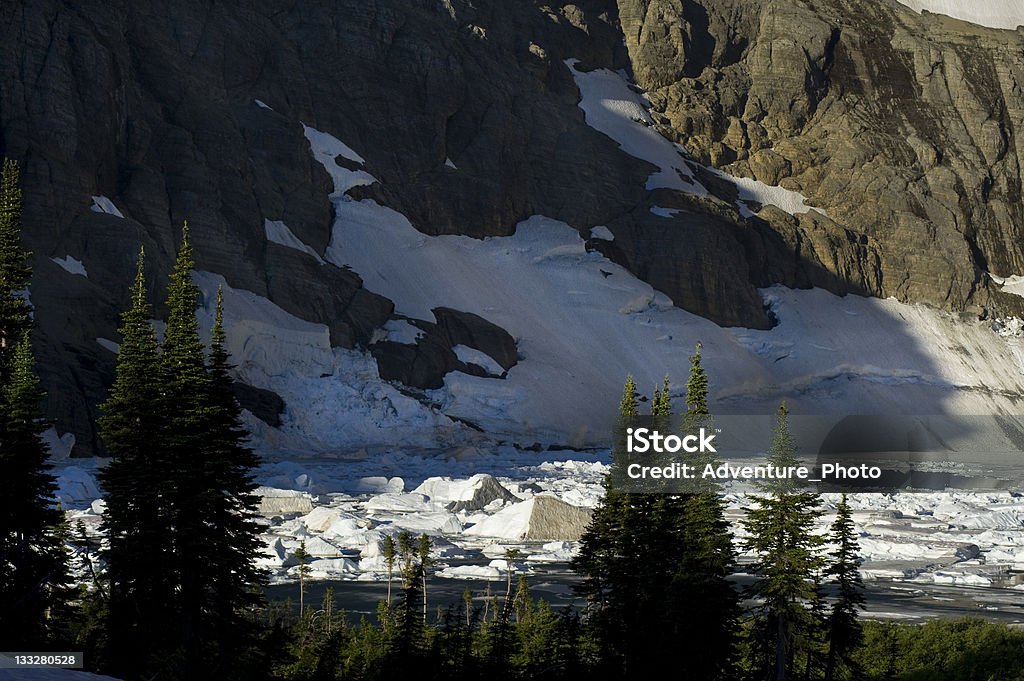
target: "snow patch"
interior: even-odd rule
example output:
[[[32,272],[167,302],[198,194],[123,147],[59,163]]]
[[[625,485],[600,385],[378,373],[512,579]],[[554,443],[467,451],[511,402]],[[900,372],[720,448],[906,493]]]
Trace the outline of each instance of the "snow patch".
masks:
[[[603,225],[599,225],[591,228],[589,236],[592,239],[596,239],[610,241],[614,241],[614,235],[608,227]]]
[[[759,206],[773,205],[792,215],[804,214],[812,210],[825,215],[823,210],[806,205],[806,197],[799,193],[779,186],[772,186],[751,178],[734,177],[714,168],[708,168],[709,171],[724,179],[733,183],[738,190],[737,206],[744,217],[752,217],[757,213],[751,209],[751,205]]]
[[[101,195],[97,196],[92,196],[92,203],[90,207],[90,211],[112,215],[119,218],[124,218],[124,216],[118,208],[113,204],[112,200],[105,196]]]
[[[381,330],[384,331],[378,341],[385,340],[402,344],[411,345],[415,345],[419,339],[424,336],[424,331],[407,320],[401,319],[390,319],[383,326]]]
[[[322,164],[332,179],[334,186],[334,191],[330,197],[342,197],[346,192],[354,187],[373,184],[379,180],[363,170],[350,170],[338,164],[336,158],[340,156],[361,166],[365,163],[364,159],[350,147],[328,133],[317,130],[303,124],[304,133],[310,144],[311,152],[315,159]]]
[[[654,127],[654,122],[649,112],[650,103],[642,94],[638,94],[621,74],[602,69],[585,72],[578,71],[575,67],[579,60],[569,59],[565,62],[572,73],[580,92],[581,100],[578,105],[584,111],[586,123],[618,142],[624,152],[658,166],[662,170],[650,176],[646,184],[646,189],[669,188],[704,197],[710,192],[695,178],[692,168],[696,163],[687,159],[684,149],[663,137]],[[805,197],[796,192],[751,179],[734,177],[714,168],[706,168],[708,172],[734,184],[738,191],[737,207],[744,217],[752,217],[755,213],[748,204],[774,205],[791,214],[805,213],[813,209],[805,204]],[[653,205],[649,212],[662,217],[671,218],[677,211]]]
[[[659,217],[670,218],[674,217],[674,216],[681,211],[677,209],[666,208],[658,206],[653,206],[649,209],[652,214],[659,216]]]
[[[283,221],[273,221],[265,218],[265,233],[268,240],[277,244],[294,249],[309,255],[322,265],[326,263],[317,252],[311,247],[300,240],[287,226]]]
[[[118,354],[120,350],[120,344],[110,339],[100,337],[95,338],[95,342],[103,348],[114,354]]]
[[[51,426],[40,435],[48,448],[50,459],[56,461],[69,459],[77,438],[70,432],[59,435],[55,428]]]
[[[923,10],[933,13],[946,15],[964,21],[993,28],[1014,29],[1024,24],[1024,0],[984,0],[980,2],[971,0],[896,0],[920,14]]]
[[[683,155],[667,140],[653,128],[654,122],[649,113],[649,103],[646,98],[632,90],[619,74],[605,69],[583,72],[574,68],[579,60],[569,59],[564,62],[570,70],[580,91],[581,99],[577,106],[584,111],[586,123],[617,142],[625,153],[650,162],[661,169],[648,177],[646,189],[670,188],[701,196],[708,195],[707,191],[695,178]]]
[[[254,103],[259,107],[268,110],[273,111],[273,108],[261,100],[259,99],[253,99]]]
[[[450,158],[446,158],[445,161],[444,165],[449,168],[454,170],[458,170],[456,166]]]
[[[82,276],[87,278],[87,272],[83,263],[77,259],[67,254],[63,259],[57,258],[51,258],[51,260],[70,274]]]
[[[495,360],[486,353],[471,347],[459,344],[453,347],[452,350],[460,361],[466,364],[472,364],[477,366],[486,371],[489,376],[502,376],[505,372],[504,368]]]

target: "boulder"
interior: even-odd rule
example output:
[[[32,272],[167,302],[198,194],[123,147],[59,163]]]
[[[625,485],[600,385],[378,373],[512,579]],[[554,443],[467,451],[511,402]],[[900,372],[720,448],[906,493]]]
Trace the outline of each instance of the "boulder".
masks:
[[[466,530],[467,535],[496,538],[515,541],[578,541],[591,521],[592,510],[574,506],[548,495],[539,495],[528,500],[504,509]]]

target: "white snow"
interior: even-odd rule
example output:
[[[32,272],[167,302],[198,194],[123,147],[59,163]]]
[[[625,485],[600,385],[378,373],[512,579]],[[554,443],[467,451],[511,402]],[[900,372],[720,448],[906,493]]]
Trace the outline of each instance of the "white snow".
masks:
[[[57,477],[57,488],[56,497],[64,506],[77,506],[84,502],[90,502],[101,497],[99,487],[94,474],[79,465],[72,465],[61,468]]]
[[[89,209],[95,212],[112,215],[119,218],[124,218],[124,216],[118,208],[113,204],[112,200],[105,196],[101,195],[97,196],[92,196],[92,203]]]
[[[362,170],[348,170],[337,163],[336,158],[340,156],[361,166],[365,163],[364,159],[350,147],[328,133],[317,130],[303,124],[304,133],[310,144],[311,151],[315,159],[323,165],[331,177],[335,188],[332,197],[341,197],[350,189],[356,186],[367,185],[377,182],[376,178]]]
[[[781,323],[770,331],[729,330],[673,307],[669,299],[597,253],[587,253],[577,232],[564,224],[538,216],[521,223],[513,236],[479,240],[458,236],[427,236],[417,231],[401,214],[370,201],[336,200],[337,218],[326,258],[335,264],[352,266],[369,289],[395,300],[398,313],[433,322],[432,308],[442,306],[477,313],[515,336],[523,359],[499,382],[458,373],[448,374],[445,388],[433,393],[445,413],[473,420],[495,435],[511,433],[542,439],[554,430],[579,442],[605,440],[625,373],[633,372],[641,387],[654,386],[667,372],[678,380],[685,374],[688,356],[699,339],[713,379],[713,398],[729,400],[747,410],[766,409],[783,396],[804,413],[842,409],[855,414],[914,408],[920,413],[942,413],[947,409],[967,409],[963,413],[1012,412],[1024,387],[1017,339],[1001,339],[984,324],[965,322],[930,308],[854,296],[838,297],[819,290],[797,291],[776,287],[762,293]]]
[[[446,157],[444,165],[449,168],[454,170],[458,170],[456,166],[451,159]]]
[[[1013,29],[1020,25],[1024,25],[1024,0],[896,0],[919,13],[923,10],[938,14],[942,14],[971,23],[994,28]]]
[[[504,374],[505,370],[498,362],[482,351],[471,347],[459,344],[454,346],[452,349],[460,361],[467,364],[473,364],[485,370],[490,376],[500,376]]]
[[[649,209],[651,213],[660,217],[671,218],[675,216],[679,211],[678,209],[674,209],[657,206],[653,206]]]
[[[246,420],[259,450],[281,456],[292,451],[306,455],[356,450],[363,445],[384,443],[417,447],[442,446],[465,438],[466,428],[451,421],[435,409],[405,395],[379,377],[375,360],[368,352],[331,347],[328,326],[297,319],[258,294],[228,286],[222,276],[206,272],[193,272],[193,279],[203,292],[203,304],[198,313],[203,331],[208,334],[212,324],[217,287],[224,289],[227,346],[240,381],[276,392],[287,403],[281,428],[272,428],[255,419]]]
[[[1000,291],[1024,297],[1024,275],[1012,275],[1005,277],[1000,277],[990,273],[989,276],[995,283],[1001,286]]]
[[[603,225],[599,225],[591,228],[589,236],[592,239],[596,239],[610,241],[614,241],[614,235],[608,227]]]
[[[67,254],[63,259],[59,258],[51,258],[52,261],[71,274],[82,276],[87,278],[87,272],[83,263],[79,260]]]
[[[260,99],[253,99],[254,103],[259,107],[265,109],[273,111],[273,108],[271,107]]]
[[[709,172],[734,183],[738,190],[737,206],[744,217],[751,217],[757,213],[749,207],[751,203],[758,206],[773,205],[792,215],[801,214],[814,210],[824,215],[822,210],[806,205],[806,197],[799,193],[779,186],[772,186],[750,178],[734,177],[714,168],[708,168]]]
[[[385,340],[402,344],[415,345],[418,339],[424,337],[424,331],[407,320],[401,319],[389,319],[382,328],[383,332],[378,340]]]
[[[365,508],[370,511],[394,511],[406,513],[419,512],[434,512],[443,510],[442,505],[433,501],[423,493],[383,493],[370,498],[366,503]]]
[[[119,343],[109,339],[101,337],[96,337],[95,342],[103,348],[115,354],[119,354],[120,347]]]
[[[50,458],[55,461],[65,460],[69,458],[76,442],[76,438],[74,434],[69,432],[59,435],[55,427],[51,426],[42,433],[42,438],[48,447]]]
[[[308,254],[321,264],[326,264],[321,257],[314,249],[300,240],[287,226],[283,221],[273,221],[265,218],[265,230],[266,238],[270,241]]]
[[[646,184],[647,189],[668,188],[703,196],[708,192],[695,178],[683,155],[653,128],[654,122],[649,113],[649,102],[641,95],[633,91],[619,74],[605,69],[583,72],[574,68],[579,60],[569,58],[566,62],[580,91],[581,99],[578,105],[584,112],[587,124],[616,141],[627,154],[650,162],[661,169],[649,177]]]
[[[672,143],[658,133],[649,112],[650,102],[642,95],[637,93],[621,74],[604,69],[582,72],[575,68],[578,60],[570,59],[565,62],[571,71],[581,95],[579,106],[584,112],[587,124],[615,140],[626,153],[657,166],[662,170],[649,176],[646,189],[670,188],[701,196],[707,195],[708,191],[694,176],[692,166],[698,166],[695,162],[688,160],[682,147]],[[805,213],[812,209],[800,193],[751,179],[734,177],[714,168],[704,167],[707,171],[735,184],[738,191],[737,207],[743,216],[748,217],[755,215],[748,204],[773,205],[791,214]],[[653,205],[649,212],[662,217],[672,218],[678,211]]]

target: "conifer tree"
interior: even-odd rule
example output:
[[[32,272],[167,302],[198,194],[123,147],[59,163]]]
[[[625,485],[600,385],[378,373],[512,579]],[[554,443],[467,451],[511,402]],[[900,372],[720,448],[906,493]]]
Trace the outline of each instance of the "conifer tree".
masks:
[[[120,670],[130,676],[159,672],[190,680],[211,673],[230,679],[241,673],[240,658],[255,633],[244,610],[260,602],[258,589],[263,576],[254,563],[259,547],[253,472],[258,460],[247,446],[233,390],[223,322],[223,297],[219,293],[208,361],[200,340],[196,308],[200,291],[191,281],[192,252],[186,223],[168,289],[168,318],[162,349],[158,347],[150,319],[141,253],[130,308],[124,315],[116,381],[104,406],[100,427],[107,449],[115,457],[101,476],[108,504],[104,524],[111,542],[105,554],[111,586],[110,621],[113,644],[123,650],[112,657],[125,662]],[[136,657],[145,650],[160,663]]]
[[[387,604],[389,611],[392,603],[392,583],[397,551],[395,541],[393,536],[389,534],[385,536],[383,542],[382,553],[387,571]]]
[[[633,598],[631,591],[636,577],[631,571],[636,567],[627,555],[631,544],[629,523],[632,513],[630,495],[617,491],[614,487],[614,474],[609,472],[604,481],[605,493],[581,539],[579,551],[570,566],[584,578],[577,589],[587,600],[590,621],[601,644],[601,649],[610,673],[625,662],[621,659],[624,653],[623,634],[627,627],[627,615]],[[619,414],[614,435],[612,467],[618,465],[617,460],[625,450],[625,429],[638,414],[639,401],[635,383],[631,375],[626,379],[619,405]]]
[[[135,278],[131,288],[129,309],[123,313],[115,380],[107,400],[101,405],[100,432],[106,451],[113,458],[99,474],[106,505],[102,527],[108,541],[103,553],[109,597],[108,612],[109,670],[130,676],[151,671],[152,660],[164,657],[172,637],[169,629],[177,619],[174,576],[171,572],[171,498],[174,492],[167,458],[162,446],[164,400],[161,390],[160,361],[156,335],[151,322],[152,310],[147,300],[144,251],[140,250]]]
[[[832,607],[829,619],[828,653],[824,681],[832,681],[845,673],[846,678],[859,678],[860,671],[852,654],[862,643],[863,636],[858,613],[865,607],[864,587],[859,571],[859,544],[846,494],[843,494],[836,510],[836,518],[830,529],[830,541],[837,546],[831,554],[831,563],[826,573],[833,578],[838,588],[837,598]]]
[[[241,410],[232,388],[231,366],[226,346],[223,291],[218,289],[208,368],[209,388],[205,410],[205,440],[202,451],[205,494],[208,498],[205,521],[211,529],[209,540],[216,544],[216,551],[208,551],[207,560],[212,579],[206,585],[212,601],[207,607],[212,630],[219,632],[220,657],[226,660],[235,659],[255,633],[245,612],[261,603],[258,588],[264,582],[264,575],[255,565],[260,550],[259,527],[256,521],[257,496],[253,472],[258,464],[258,457],[245,443],[248,436],[241,423]]]
[[[28,260],[30,254],[23,249],[21,242],[22,193],[20,186],[20,172],[17,162],[5,158],[0,176],[0,385],[6,385],[13,370],[13,355],[18,344],[31,327],[31,307],[25,296],[30,280],[31,272]]]
[[[679,611],[703,613],[700,619],[687,618],[680,621],[679,639],[687,657],[692,660],[690,672],[694,679],[731,679],[734,673],[735,655],[735,633],[739,615],[739,596],[729,579],[736,562],[729,524],[725,517],[725,504],[716,486],[704,481],[697,493],[671,496],[665,502],[670,518],[665,521],[678,525],[677,540],[682,549],[673,581],[671,602]],[[708,399],[709,381],[701,362],[701,346],[699,342],[690,360],[690,370],[686,394],[686,409],[683,420],[684,433],[696,433],[702,428],[710,430],[713,426]],[[711,455],[696,457],[697,471],[711,460]]]
[[[65,552],[59,531],[64,522],[64,514],[55,506],[56,485],[47,464],[48,448],[40,436],[46,427],[39,406],[45,395],[35,371],[30,339],[27,330],[10,357],[11,365],[0,395],[0,519],[0,640],[12,648],[45,646],[49,626],[48,613],[66,593],[68,579]]]
[[[27,253],[21,246],[22,197],[18,164],[12,160],[5,160],[0,175],[0,639],[9,649],[42,646],[49,627],[47,613],[66,590],[66,554],[57,533],[64,517],[54,501],[56,486],[47,464],[48,448],[40,436],[46,427],[42,418],[41,403],[45,396],[35,372],[30,336],[32,323],[31,308],[25,296],[32,275]]]
[[[213,666],[224,675],[237,668],[236,657],[249,638],[243,609],[256,603],[261,576],[253,563],[259,549],[252,472],[258,461],[244,443],[247,436],[240,423],[240,410],[232,392],[223,325],[223,298],[218,302],[209,366],[200,337],[196,311],[201,293],[190,277],[194,262],[188,223],[183,226],[182,241],[171,273],[167,299],[168,316],[160,360],[164,399],[166,404],[163,442],[169,464],[169,475],[174,484],[170,511],[174,550],[173,569],[176,576],[180,609],[178,640],[182,656],[178,674],[184,678],[198,678]]]
[[[809,649],[814,646],[819,624],[814,616],[815,605],[820,596],[817,586],[818,574],[824,564],[819,551],[823,540],[812,532],[815,521],[820,515],[820,495],[803,490],[790,479],[779,479],[762,486],[762,494],[751,497],[754,505],[748,512],[744,524],[749,536],[745,545],[758,555],[752,571],[759,577],[749,589],[749,595],[763,600],[757,610],[754,633],[751,643],[753,664],[760,678],[782,681],[794,678]],[[788,425],[788,411],[783,403],[779,408],[768,460],[769,465],[784,467],[796,465],[795,444]]]

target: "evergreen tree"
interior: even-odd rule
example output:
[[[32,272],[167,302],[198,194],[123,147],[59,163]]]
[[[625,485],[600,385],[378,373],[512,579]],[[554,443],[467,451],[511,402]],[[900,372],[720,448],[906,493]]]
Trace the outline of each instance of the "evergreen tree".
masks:
[[[593,513],[591,521],[581,538],[580,549],[570,566],[583,577],[577,591],[587,599],[589,620],[598,638],[608,673],[614,673],[626,663],[623,658],[627,651],[624,641],[628,618],[638,575],[633,574],[636,564],[629,552],[633,544],[630,537],[630,517],[633,513],[631,496],[614,489],[614,473],[609,473],[604,480],[605,494]],[[639,398],[632,375],[626,379],[619,407],[619,415],[614,435],[613,467],[619,465],[619,460],[625,450],[625,430],[638,415]]]
[[[0,176],[0,385],[6,385],[12,375],[14,349],[31,327],[31,307],[25,296],[30,280],[31,272],[28,260],[30,254],[21,247],[21,235],[22,193],[20,187],[20,171],[16,161],[5,159]]]
[[[200,341],[196,310],[199,292],[191,280],[192,252],[186,223],[168,289],[168,318],[162,348],[158,348],[146,300],[143,258],[141,254],[130,308],[124,315],[116,381],[104,406],[101,427],[106,446],[114,458],[102,475],[108,503],[104,524],[111,541],[106,554],[111,590],[111,644],[123,649],[113,657],[127,676],[158,672],[184,679],[203,678],[211,672],[224,679],[244,675],[243,659],[256,634],[245,611],[259,603],[262,575],[254,562],[260,548],[253,471],[258,459],[246,445],[238,403],[234,397],[223,323],[223,297],[219,293],[209,360]],[[139,659],[141,651],[152,652],[151,659]]]
[[[10,649],[41,648],[52,629],[49,614],[67,589],[66,553],[58,533],[65,516],[54,504],[56,486],[47,462],[48,449],[40,434],[46,429],[41,412],[41,403],[45,396],[35,372],[30,336],[32,317],[26,294],[31,275],[27,252],[21,246],[22,197],[18,164],[12,160],[5,160],[0,175],[0,639]]]
[[[106,566],[105,577],[109,584],[107,670],[128,676],[151,673],[169,653],[173,624],[177,619],[175,578],[170,570],[172,545],[171,500],[174,493],[169,463],[162,445],[164,402],[157,339],[151,322],[152,310],[146,299],[145,254],[140,250],[128,311],[123,314],[115,380],[107,400],[101,405],[100,432],[106,450],[113,458],[99,474],[106,505],[102,526],[108,542],[102,553]]]
[[[30,340],[27,330],[10,357],[11,364],[0,394],[0,537],[0,640],[11,649],[36,649],[46,645],[50,611],[66,593],[68,580],[65,553],[60,531],[65,515],[55,505],[56,486],[47,462],[48,449],[40,436],[46,427],[40,412],[40,404],[45,396],[35,372]]]
[[[205,441],[202,449],[204,482],[204,493],[207,497],[205,523],[210,528],[208,541],[216,543],[216,550],[207,552],[208,568],[212,576],[206,587],[211,598],[206,610],[210,620],[208,627],[217,632],[218,656],[226,664],[232,664],[252,641],[256,634],[246,613],[262,601],[259,589],[266,578],[255,562],[261,547],[259,526],[255,520],[258,501],[253,473],[258,463],[257,455],[244,444],[248,436],[241,423],[241,410],[233,391],[223,318],[223,291],[218,289],[208,368],[209,390],[205,412]]]
[[[820,495],[801,489],[789,478],[762,485],[762,494],[753,496],[754,505],[748,512],[744,524],[749,536],[745,545],[759,556],[752,570],[758,577],[749,590],[749,595],[763,600],[757,611],[751,649],[751,661],[759,678],[781,681],[796,678],[798,666],[803,664],[809,651],[815,647],[819,623],[813,614],[820,595],[817,586],[818,574],[823,565],[820,549],[823,540],[812,532],[815,521],[819,516]],[[784,467],[796,465],[795,446],[788,424],[788,411],[783,403],[779,408],[768,460],[769,465]]]
[[[739,596],[729,579],[736,562],[729,524],[725,517],[725,503],[716,486],[710,482],[704,482],[697,493],[672,496],[665,500],[667,521],[679,526],[676,535],[683,537],[679,543],[682,548],[673,578],[670,602],[681,612],[702,612],[701,618],[686,618],[680,621],[679,639],[687,657],[692,660],[690,672],[694,679],[730,679],[734,676],[736,632],[739,615]],[[683,432],[697,434],[701,428],[711,430],[714,426],[708,402],[709,381],[701,362],[701,346],[698,342],[690,361],[690,370],[686,394],[686,409],[683,420]],[[696,455],[697,471],[712,460],[713,455]]]
[[[304,617],[305,611],[304,602],[305,604],[305,580],[311,571],[308,565],[310,555],[307,551],[305,541],[303,540],[293,554],[297,562],[297,571],[299,578],[299,618]]]
[[[845,673],[847,678],[860,678],[860,670],[852,655],[862,644],[863,636],[858,612],[865,607],[864,587],[859,571],[859,544],[846,494],[843,494],[836,510],[836,518],[830,529],[830,541],[837,546],[831,554],[832,560],[827,572],[834,580],[838,588],[837,598],[832,607],[829,619],[828,655],[825,672],[825,681],[831,681]]]
[[[201,678],[213,669],[226,676],[239,673],[238,655],[250,640],[243,609],[258,602],[261,574],[253,564],[259,549],[258,528],[255,522],[255,484],[251,475],[258,461],[244,443],[247,436],[240,423],[240,409],[232,392],[223,325],[223,298],[219,298],[208,367],[196,313],[200,292],[190,277],[194,262],[187,222],[168,285],[168,316],[160,359],[164,400],[169,407],[165,412],[163,441],[174,486],[170,511],[174,549],[173,569],[177,582],[180,614],[177,640],[182,657],[177,673],[184,679]]]
[[[392,601],[392,583],[397,551],[396,544],[393,536],[389,534],[383,539],[382,553],[387,571],[387,590],[386,603],[388,612],[390,612]],[[383,621],[386,629],[390,616]]]

